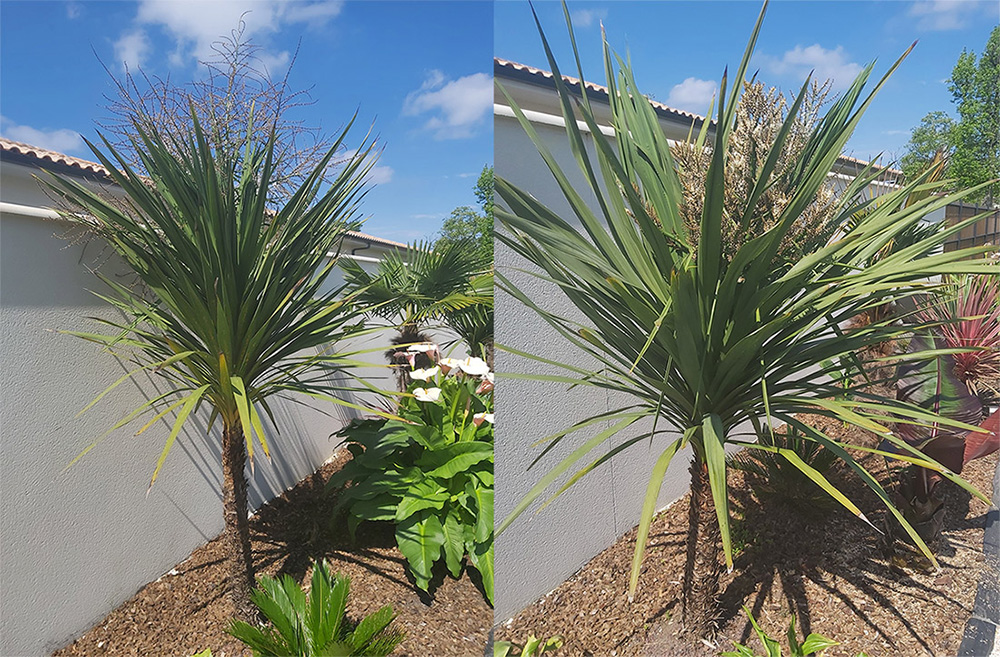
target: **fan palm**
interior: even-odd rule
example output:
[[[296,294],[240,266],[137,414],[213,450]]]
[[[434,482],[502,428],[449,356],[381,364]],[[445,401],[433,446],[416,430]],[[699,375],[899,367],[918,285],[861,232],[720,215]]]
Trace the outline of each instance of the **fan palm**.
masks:
[[[103,277],[111,293],[103,297],[127,317],[120,321],[99,320],[111,328],[107,334],[66,331],[99,344],[137,367],[92,401],[88,409],[117,386],[140,372],[152,372],[170,382],[170,389],[140,406],[113,427],[112,431],[148,413],[153,417],[140,429],[141,433],[172,412],[177,414],[151,477],[151,488],[185,422],[204,407],[211,410],[210,427],[218,420],[222,426],[223,505],[232,597],[238,615],[248,619],[253,613],[249,595],[254,579],[247,511],[246,459],[253,468],[254,440],[271,456],[259,408],[275,423],[269,399],[298,392],[353,406],[336,398],[332,375],[352,366],[351,354],[330,353],[329,345],[360,330],[360,317],[349,299],[338,298],[338,291],[321,291],[346,229],[354,227],[356,210],[366,191],[363,182],[373,144],[368,138],[327,189],[321,190],[324,169],[346,136],[349,125],[300,188],[278,210],[267,209],[274,172],[275,131],[265,143],[255,141],[251,117],[243,133],[244,143],[229,149],[213,149],[194,116],[192,133],[181,135],[150,131],[137,121],[134,149],[141,157],[146,175],[140,175],[103,136],[104,150],[87,143],[125,195],[123,203],[113,203],[73,180],[54,176],[48,185],[76,211],[66,215],[108,242],[136,273],[142,285],[132,289]],[[97,439],[77,459],[98,444]]]
[[[372,313],[394,323],[400,333],[393,341],[397,346],[431,341],[422,332],[429,322],[440,320],[460,336],[474,353],[481,356],[492,343],[492,311],[493,305],[491,264],[482,257],[471,240],[437,243],[414,243],[404,252],[391,252],[380,261],[374,273],[369,273],[356,261],[346,260],[341,264],[347,285],[360,291],[356,299]],[[394,349],[386,354],[392,362]],[[404,391],[406,382],[404,378],[400,383]]]
[[[562,107],[569,143],[587,183],[583,191],[574,188],[517,104],[504,92],[525,132],[532,138],[574,214],[573,224],[497,174],[496,188],[505,206],[495,211],[506,230],[497,237],[541,271],[538,275],[559,287],[586,320],[584,324],[549,312],[498,271],[501,287],[539,314],[556,332],[600,363],[595,371],[564,363],[565,376],[538,377],[630,394],[629,404],[582,421],[547,438],[546,453],[570,435],[604,421],[610,424],[541,476],[498,529],[502,531],[565,473],[576,470],[553,498],[618,453],[651,436],[677,429],[680,433],[654,462],[641,513],[629,591],[635,595],[643,553],[661,484],[672,458],[684,447],[692,448],[689,544],[684,606],[686,626],[700,635],[712,634],[717,613],[720,543],[726,566],[733,568],[724,448],[732,445],[776,452],[862,520],[868,520],[856,505],[791,450],[742,438],[736,427],[750,422],[760,436],[780,421],[834,453],[867,484],[930,560],[936,559],[894,506],[880,483],[853,458],[848,448],[887,453],[873,448],[847,444],[798,418],[801,412],[833,417],[888,439],[903,452],[893,456],[937,471],[982,497],[967,484],[890,433],[878,412],[890,409],[898,421],[927,425],[934,415],[914,405],[879,396],[848,379],[843,369],[860,365],[853,355],[904,330],[889,322],[876,322],[847,333],[840,327],[865,308],[929,289],[929,276],[960,271],[996,272],[996,265],[965,260],[969,252],[939,253],[943,241],[972,221],[945,227],[864,267],[871,257],[930,212],[959,198],[934,196],[906,205],[913,190],[939,188],[924,177],[883,197],[877,205],[859,195],[878,174],[869,165],[840,197],[834,217],[836,240],[811,244],[799,261],[778,258],[780,244],[818,193],[859,119],[900,59],[865,97],[861,92],[873,68],[869,65],[812,129],[802,152],[785,174],[794,193],[777,217],[758,218],[760,196],[774,183],[774,164],[810,84],[797,95],[734,223],[736,227],[766,223],[772,227],[738,247],[729,260],[723,253],[723,207],[727,145],[751,53],[763,20],[765,4],[730,90],[724,75],[706,180],[697,249],[691,248],[679,209],[684,200],[668,141],[650,104],[637,88],[630,66],[603,45],[614,138],[603,136],[583,85],[578,99],[568,90],[536,17]],[[650,416],[653,428],[608,450],[613,435]],[[578,120],[587,124],[597,156],[589,156]],[[845,229],[851,217],[868,208],[851,231]],[[583,199],[592,193],[596,199],[596,213]],[[570,38],[576,47],[567,10]]]

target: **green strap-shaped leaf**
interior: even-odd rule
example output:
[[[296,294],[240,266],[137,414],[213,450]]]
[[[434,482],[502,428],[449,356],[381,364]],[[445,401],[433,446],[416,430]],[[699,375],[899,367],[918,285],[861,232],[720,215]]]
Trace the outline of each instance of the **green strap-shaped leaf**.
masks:
[[[719,523],[726,565],[730,573],[733,569],[733,563],[729,522],[728,501],[728,489],[726,477],[726,462],[724,444],[725,438],[724,429],[720,418],[713,413],[703,420],[702,427],[705,456],[710,482],[711,492]]]
[[[109,393],[121,384],[135,375],[146,370],[164,368],[195,353],[194,351],[186,351],[174,355],[164,360],[157,362],[148,364],[144,366],[130,371],[116,381],[110,386],[103,391],[82,409],[77,414],[78,417],[94,406]]]
[[[638,418],[630,417],[599,433],[573,452],[539,479],[529,492],[524,496],[496,530],[497,535],[501,533],[525,510],[564,472],[593,449],[618,432],[636,422]]]
[[[174,425],[162,451],[159,457],[146,494],[148,495],[176,438],[184,424],[187,418],[196,405],[203,394],[209,388],[208,384],[196,389],[188,396],[175,421]]]
[[[254,434],[250,411],[250,404],[242,377],[233,376],[230,379],[238,412],[240,422],[243,432],[247,451],[247,455],[250,462],[251,470],[253,470],[253,436]]]
[[[678,438],[670,444],[658,458],[651,473],[639,522],[629,588],[629,601],[633,600],[635,595],[643,556],[651,524],[664,477],[672,459],[682,442],[683,438]]]

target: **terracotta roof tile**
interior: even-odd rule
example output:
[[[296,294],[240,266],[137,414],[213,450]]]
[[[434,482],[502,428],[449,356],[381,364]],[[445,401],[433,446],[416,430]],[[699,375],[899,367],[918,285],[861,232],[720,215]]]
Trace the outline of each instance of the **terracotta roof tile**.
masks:
[[[108,170],[99,164],[27,144],[7,139],[0,138],[0,153],[4,159],[13,159],[19,156],[27,161],[26,163],[44,168],[55,165],[61,168],[66,168],[77,171],[85,175],[94,175],[104,178],[108,177]]]

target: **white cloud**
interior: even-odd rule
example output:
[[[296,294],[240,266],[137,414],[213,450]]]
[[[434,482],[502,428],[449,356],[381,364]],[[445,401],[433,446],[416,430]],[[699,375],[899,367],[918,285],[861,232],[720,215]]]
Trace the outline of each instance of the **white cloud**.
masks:
[[[279,31],[286,26],[304,24],[310,27],[321,25],[338,15],[343,7],[343,0],[327,0],[286,2],[282,0],[213,0],[209,2],[202,0],[140,0],[136,17],[132,26],[123,36],[154,27],[162,29],[174,42],[175,47],[169,57],[172,64],[186,64],[195,59],[202,60],[212,58],[214,54],[212,47],[220,38],[229,36],[243,21],[245,38],[253,38],[265,34]],[[272,53],[262,51],[260,55],[263,62],[270,67],[288,62],[288,52]]]
[[[713,97],[716,93],[717,86],[715,80],[703,80],[693,77],[688,77],[683,82],[672,87],[665,104],[672,107],[704,115],[708,110]]]
[[[365,181],[370,184],[385,184],[391,182],[395,172],[393,168],[389,166],[376,164],[381,151],[375,151],[366,156],[366,161],[370,162],[374,161],[374,164],[365,176]],[[347,161],[355,157],[358,153],[358,149],[350,149],[338,155],[337,160],[340,163],[347,163]]]
[[[571,12],[571,17],[574,27],[585,28],[589,27],[597,21],[601,21],[607,17],[607,9],[579,9]]]
[[[264,52],[260,52],[258,56],[260,60],[260,64],[270,77],[275,78],[279,77],[279,73],[286,69],[291,59],[289,51],[282,51],[274,54]]]
[[[428,73],[426,79],[419,89],[407,95],[404,101],[402,112],[404,116],[430,115],[423,128],[432,131],[436,139],[459,139],[473,136],[478,124],[482,123],[492,106],[493,98],[493,81],[489,74],[477,73],[446,82],[446,78],[441,71],[435,70]]]
[[[85,149],[85,145],[79,133],[68,129],[39,129],[24,125],[20,125],[6,117],[0,116],[0,135],[8,139],[25,143],[45,149],[67,154],[74,152],[79,152]]]
[[[784,53],[781,59],[769,56],[763,56],[764,66],[771,72],[778,75],[789,75],[801,80],[813,70],[813,78],[821,82],[829,79],[833,81],[832,90],[840,90],[848,87],[863,68],[860,64],[848,61],[842,46],[838,46],[834,49],[825,49],[817,43],[807,47],[798,46]]]
[[[944,31],[960,29],[967,24],[967,20],[975,15],[984,6],[991,6],[986,3],[981,3],[964,0],[918,0],[909,7],[908,15],[917,19],[917,28],[926,31]],[[991,5],[995,10],[995,3]]]
[[[382,165],[376,165],[370,169],[366,177],[366,181],[371,184],[385,184],[391,182],[394,175],[394,171],[391,167]]]
[[[124,69],[128,68],[132,70],[142,67],[151,49],[151,45],[147,35],[143,29],[137,28],[123,34],[114,44],[116,62]]]

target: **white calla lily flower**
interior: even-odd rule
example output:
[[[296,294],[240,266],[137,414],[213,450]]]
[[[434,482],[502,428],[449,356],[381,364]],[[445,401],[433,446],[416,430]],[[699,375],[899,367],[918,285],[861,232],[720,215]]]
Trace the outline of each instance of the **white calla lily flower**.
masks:
[[[440,367],[435,366],[427,369],[416,369],[409,373],[409,376],[411,380],[427,381],[435,377],[440,371]]]
[[[490,424],[494,424],[494,413],[476,413],[473,418],[473,422],[475,426],[479,426],[485,421]]]
[[[451,358],[443,358],[438,361],[438,364],[441,368],[444,374],[446,375],[452,370],[460,368],[462,361],[457,359]]]
[[[475,376],[479,377],[486,376],[490,371],[488,364],[482,359],[475,357],[470,357],[461,362],[460,367],[463,372],[471,376]]]
[[[414,396],[418,401],[427,402],[435,402],[439,400],[441,395],[441,389],[437,387],[425,389],[423,388],[416,388],[413,392]]]

